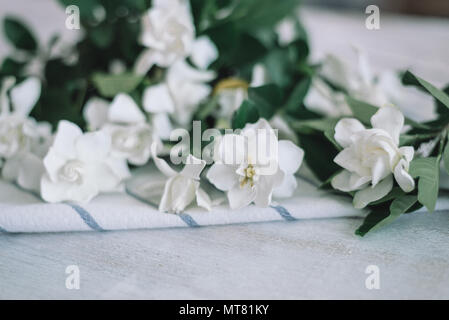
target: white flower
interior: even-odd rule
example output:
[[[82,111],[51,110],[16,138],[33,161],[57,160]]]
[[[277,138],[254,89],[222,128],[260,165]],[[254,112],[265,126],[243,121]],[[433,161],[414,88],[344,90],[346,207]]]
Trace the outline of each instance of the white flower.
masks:
[[[218,102],[220,106],[220,110],[219,117],[226,119],[231,119],[233,114],[241,105],[248,97],[248,91],[246,86],[240,86],[236,87],[232,87],[226,88],[221,89],[218,93]]]
[[[14,87],[15,78],[8,78],[4,80],[1,90],[0,97],[0,158],[4,159],[2,170],[2,177],[9,181],[15,181],[24,189],[35,191],[39,191],[39,186],[40,178],[43,172],[42,158],[47,152],[52,139],[50,124],[43,122],[37,123],[34,119],[29,117],[29,114],[39,98],[40,94],[41,86],[39,79],[34,77],[30,77]],[[10,89],[10,100],[6,94]]]
[[[327,55],[322,62],[320,76],[337,88],[344,91],[342,92],[333,89],[318,77],[314,78],[310,89],[308,92],[304,102],[307,108],[328,116],[334,116],[351,115],[350,109],[345,100],[345,93],[352,97],[369,103],[375,106],[381,106],[387,104],[393,104],[397,106],[409,117],[418,121],[434,120],[434,112],[430,111],[432,102],[430,98],[415,88],[411,87],[403,86],[397,73],[390,71],[384,71],[376,73],[372,71],[367,57],[360,50],[355,50],[357,63],[355,67],[345,61],[334,55]]]
[[[14,87],[15,78],[8,78],[3,81],[0,91],[0,158],[9,158],[28,147],[30,142],[34,134],[33,130],[35,121],[28,116],[40,96],[40,81],[36,78],[29,78]],[[11,101],[10,102],[6,93],[10,90]]]
[[[106,192],[116,190],[123,178],[129,174],[128,169],[125,162],[117,159],[110,156],[111,146],[111,139],[108,135],[101,131],[87,133],[83,134],[80,128],[74,124],[64,120],[59,122],[58,127],[53,144],[43,161],[45,169],[45,173],[42,177],[41,182],[41,196],[45,201],[52,202],[72,201],[82,203],[86,203],[96,196],[100,192]]]
[[[24,144],[12,157],[7,158],[2,169],[2,174],[3,178],[9,181],[16,181],[19,186],[27,190],[38,192],[40,191],[40,180],[43,173],[44,173],[43,158],[48,151],[53,139],[51,132],[51,126],[47,123],[36,123],[31,117],[26,123],[24,128],[22,129],[24,134],[21,139],[26,142]]]
[[[91,130],[92,129],[100,129],[108,134],[111,139],[111,154],[115,157],[126,160],[135,165],[143,165],[149,160],[151,144],[153,140],[153,131],[146,121],[144,114],[129,95],[121,93],[117,95],[109,105],[107,101],[97,98],[93,98],[88,101],[84,109],[84,116]]]
[[[283,140],[278,141],[275,132],[265,119],[260,119],[256,124],[247,124],[240,134],[226,134],[218,142],[215,149],[215,162],[206,174],[209,181],[222,191],[226,191],[230,206],[233,209],[245,207],[253,202],[258,206],[265,207],[271,204],[272,194],[282,197],[291,196],[296,187],[296,180],[293,174],[298,170],[303,158],[303,151],[291,142]]]
[[[268,82],[268,77],[266,68],[261,63],[254,65],[252,72],[251,81],[249,84],[245,81],[237,78],[230,78],[220,81],[215,88],[215,92],[218,96],[218,102],[220,109],[218,116],[220,118],[230,120],[234,112],[240,107],[244,100],[248,99],[248,87],[256,87],[264,85]]]
[[[389,193],[393,186],[393,176],[402,190],[406,192],[413,191],[415,184],[413,178],[408,174],[409,165],[415,153],[412,146],[399,147],[399,138],[404,122],[404,117],[399,110],[391,106],[386,106],[380,108],[371,119],[372,129],[366,129],[358,120],[348,118],[340,120],[337,124],[335,130],[335,140],[344,148],[333,161],[345,169],[333,178],[331,183],[334,188],[345,192],[356,191],[353,202],[356,208],[362,208],[372,202],[380,199]]]
[[[145,73],[150,69],[153,64],[163,67],[168,67],[176,61],[187,57],[191,52],[195,36],[195,30],[192,17],[190,11],[190,7],[188,2],[184,0],[155,0],[152,7],[146,12],[142,20],[142,32],[138,41],[148,49],[144,51],[138,59],[135,69],[140,73]]]
[[[144,16],[142,20],[142,31],[139,40],[142,45],[148,48],[142,52],[138,58],[134,67],[134,71],[139,74],[144,74],[155,64],[161,67],[169,67],[176,62],[184,59],[190,56],[193,63],[201,69],[207,69],[210,64],[218,58],[218,50],[212,41],[206,35],[195,39],[195,30],[189,4],[187,0],[154,0],[152,6]]]
[[[278,40],[280,45],[284,46],[290,44],[294,40],[297,35],[295,20],[292,18],[286,18],[282,20],[275,26],[275,30],[277,34],[279,39]]]
[[[200,174],[207,163],[203,160],[198,159],[191,155],[187,157],[185,165],[181,172],[177,172],[170,167],[164,160],[158,157],[157,152],[157,142],[154,142],[152,146],[152,155],[156,166],[168,179],[165,184],[164,191],[159,206],[159,210],[163,212],[180,213],[196,198],[197,205],[202,207],[210,211],[211,209],[212,203],[210,198],[204,190],[200,188]]]
[[[212,62],[218,58],[218,50],[215,45],[210,39],[209,37],[205,36],[201,36],[194,41],[192,51],[190,57],[194,65],[201,69],[207,69]]]
[[[311,85],[304,100],[304,103],[307,108],[314,111],[327,116],[334,117],[342,116],[347,115],[351,115],[351,110],[349,106],[345,100],[345,94],[341,92],[335,91],[323,81],[320,78],[316,77],[312,79]]]
[[[183,60],[177,62],[167,70],[165,82],[151,86],[145,89],[143,97],[143,105],[145,110],[152,114],[170,114],[173,119],[181,126],[186,126],[191,120],[193,114],[196,110],[200,102],[206,98],[211,93],[211,87],[205,83],[212,80],[215,76],[215,72],[195,69],[189,65]],[[165,133],[170,129],[166,126],[160,129]]]

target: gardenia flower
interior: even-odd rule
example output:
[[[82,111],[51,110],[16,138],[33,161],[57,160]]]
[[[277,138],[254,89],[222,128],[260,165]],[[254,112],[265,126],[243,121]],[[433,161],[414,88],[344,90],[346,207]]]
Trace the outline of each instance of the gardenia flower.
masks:
[[[4,159],[2,166],[2,177],[7,180],[17,182],[19,186],[25,189],[35,191],[39,191],[39,185],[40,177],[43,171],[42,159],[47,151],[52,139],[50,124],[45,122],[36,122],[29,114],[39,98],[41,87],[40,79],[33,77],[28,78],[14,87],[15,79],[11,77],[5,79],[2,84],[0,95],[0,159]],[[7,96],[8,90],[10,93],[10,100]]]
[[[193,114],[196,110],[200,102],[206,98],[211,93],[211,88],[207,83],[215,78],[215,72],[196,69],[189,65],[183,60],[177,62],[168,69],[165,81],[161,83],[146,88],[143,95],[143,105],[145,110],[154,115],[170,115],[178,124],[184,127],[190,123]],[[162,136],[169,136],[170,131],[166,120],[163,120],[165,124],[161,129]]]
[[[210,211],[211,209],[212,203],[210,198],[204,190],[200,188],[200,174],[207,163],[203,160],[198,159],[191,155],[187,157],[185,165],[181,172],[177,172],[174,170],[162,159],[157,156],[157,142],[154,142],[152,146],[152,155],[156,166],[168,179],[165,184],[164,191],[159,206],[159,210],[163,212],[180,213],[196,199],[197,205],[202,207]]]
[[[218,116],[220,118],[230,120],[234,112],[240,107],[244,100],[248,99],[248,87],[256,87],[261,86],[267,83],[267,79],[268,77],[266,68],[261,64],[256,64],[253,69],[252,72],[251,82],[249,83],[244,80],[236,78],[229,78],[221,81],[215,86],[214,92],[218,97],[218,102],[220,109]]]
[[[59,122],[54,141],[48,153],[43,160],[45,172],[41,179],[41,196],[45,201],[50,202],[74,201],[80,203],[85,203],[89,201],[101,192],[114,191],[120,184],[122,180],[129,172],[125,162],[110,156],[111,146],[111,137],[102,131],[83,133],[79,127],[70,122],[64,120]]]
[[[403,86],[397,74],[391,71],[385,71],[375,74],[372,70],[367,58],[360,50],[355,50],[357,57],[357,63],[355,68],[338,57],[334,55],[327,55],[322,62],[321,68],[319,73],[321,77],[315,77],[305,99],[304,103],[306,107],[312,110],[325,115],[334,117],[338,116],[351,115],[351,110],[345,99],[345,94],[357,99],[367,102],[375,106],[380,106],[388,104],[393,104],[399,107],[405,114],[414,119],[422,121],[434,119],[433,114],[429,112],[431,100],[426,95],[415,88]],[[325,82],[321,78],[325,79],[335,87],[343,91],[338,91],[333,89]],[[429,108],[422,107],[422,105],[429,105]]]
[[[142,20],[142,31],[139,40],[142,45],[148,48],[141,53],[135,64],[134,71],[139,74],[145,74],[155,64],[166,69],[178,61],[184,60],[189,56],[195,66],[201,69],[207,69],[210,64],[218,58],[218,50],[212,41],[206,35],[195,39],[195,30],[189,4],[187,0],[154,0],[152,6],[144,16]]]
[[[216,160],[206,175],[209,181],[222,191],[226,191],[231,209],[243,208],[253,202],[258,206],[265,207],[271,205],[272,195],[286,197],[291,196],[296,188],[297,184],[294,174],[299,168],[303,159],[304,151],[289,141],[284,140],[278,141],[275,132],[265,119],[260,119],[256,124],[247,124],[240,134],[226,134],[219,140],[214,151]]]
[[[408,172],[410,162],[414,155],[414,148],[409,146],[399,147],[399,138],[404,122],[404,117],[399,110],[391,106],[386,106],[380,108],[371,119],[372,129],[366,129],[358,120],[350,118],[343,119],[338,122],[335,129],[335,140],[344,148],[333,160],[345,170],[338,174],[331,181],[333,188],[346,192],[356,191],[354,197],[353,203],[356,208],[362,208],[374,201],[381,199],[393,189],[393,177],[404,192],[411,192],[415,186],[415,182]]]
[[[195,30],[192,17],[190,11],[190,7],[188,2],[184,0],[154,0],[152,6],[145,14],[142,20],[142,32],[140,36],[139,41],[142,45],[148,48],[139,59],[138,65],[146,65],[147,71],[153,63],[163,67],[168,67],[177,60],[186,58],[191,52],[195,36]]]
[[[150,147],[154,137],[153,130],[147,122],[144,114],[129,95],[121,93],[116,96],[110,104],[106,101],[98,98],[93,98],[88,101],[84,109],[84,116],[90,129],[100,129],[109,135],[111,139],[111,152],[112,156],[122,159],[126,159],[129,163],[136,165],[143,165],[149,160],[150,154]]]

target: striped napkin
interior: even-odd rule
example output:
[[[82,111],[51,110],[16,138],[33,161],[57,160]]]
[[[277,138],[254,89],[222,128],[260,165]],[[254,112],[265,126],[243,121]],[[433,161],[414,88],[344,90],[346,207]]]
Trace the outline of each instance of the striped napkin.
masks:
[[[161,190],[160,186],[163,182],[163,177],[154,168],[148,167],[136,171],[133,178],[129,181],[124,191],[100,195],[88,204],[82,205],[72,203],[50,204],[43,202],[39,196],[20,189],[16,185],[0,180],[0,231],[13,233],[20,232],[55,232],[78,231],[95,231],[141,229],[180,227],[195,227],[212,225],[274,221],[282,220],[287,221],[316,218],[353,217],[363,217],[367,212],[354,209],[348,199],[333,195],[317,188],[315,184],[308,179],[298,177],[298,187],[293,197],[274,203],[269,208],[262,208],[251,206],[238,210],[230,210],[225,200],[210,212],[195,206],[188,207],[185,212],[178,214],[161,213],[157,210],[158,196],[156,190]],[[212,199],[216,196],[211,193]]]

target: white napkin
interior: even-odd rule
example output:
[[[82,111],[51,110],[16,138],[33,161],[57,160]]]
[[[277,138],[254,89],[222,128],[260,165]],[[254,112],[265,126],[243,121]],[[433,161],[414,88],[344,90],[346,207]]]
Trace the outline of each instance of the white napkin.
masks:
[[[0,232],[52,232],[75,231],[95,231],[179,227],[194,227],[210,225],[272,221],[280,220],[291,221],[314,218],[350,217],[363,217],[367,212],[354,209],[348,199],[330,194],[322,190],[317,189],[309,180],[298,178],[298,188],[292,198],[279,200],[270,207],[266,208],[259,208],[252,205],[240,210],[229,210],[226,200],[210,212],[195,206],[188,207],[183,214],[171,214],[159,212],[155,204],[159,195],[154,191],[162,189],[150,187],[161,183],[161,175],[150,168],[136,170],[133,178],[127,184],[126,191],[100,195],[91,202],[84,205],[66,203],[56,204],[49,204],[42,201],[39,196],[20,189],[16,185],[0,180]],[[148,186],[142,189],[143,184]]]

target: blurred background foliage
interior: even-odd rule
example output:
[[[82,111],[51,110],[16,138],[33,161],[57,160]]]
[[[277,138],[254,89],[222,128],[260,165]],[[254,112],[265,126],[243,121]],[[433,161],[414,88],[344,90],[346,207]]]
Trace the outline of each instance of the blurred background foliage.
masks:
[[[151,0],[80,0],[75,3],[80,8],[80,19],[83,36],[72,48],[67,49],[64,55],[52,56],[52,50],[58,44],[59,38],[57,34],[46,44],[38,43],[32,31],[19,18],[8,16],[4,18],[4,36],[15,48],[14,52],[3,60],[0,70],[0,77],[15,76],[19,82],[28,75],[27,71],[32,63],[40,65],[43,86],[41,96],[31,115],[39,121],[49,121],[54,127],[61,118],[71,121],[85,128],[85,124],[82,117],[82,109],[86,101],[93,96],[101,96],[110,100],[117,92],[128,92],[140,105],[140,98],[144,87],[151,83],[161,75],[160,69],[154,66],[145,77],[132,74],[132,68],[143,47],[137,42],[140,31],[140,18],[151,5]],[[219,57],[211,67],[219,75],[212,85],[224,78],[236,76],[249,82],[254,65],[261,62],[265,65],[272,83],[268,90],[257,92],[250,92],[250,99],[255,97],[257,115],[272,116],[275,111],[266,108],[284,109],[293,116],[304,116],[305,109],[301,104],[310,82],[309,77],[313,70],[307,63],[309,48],[306,32],[297,18],[296,10],[299,4],[299,0],[190,0],[197,36],[208,35],[219,50]],[[289,16],[295,16],[296,40],[285,46],[280,45],[274,28],[280,21]],[[72,0],[56,0],[65,8],[73,4]],[[113,66],[118,63],[121,68],[114,70]]]

